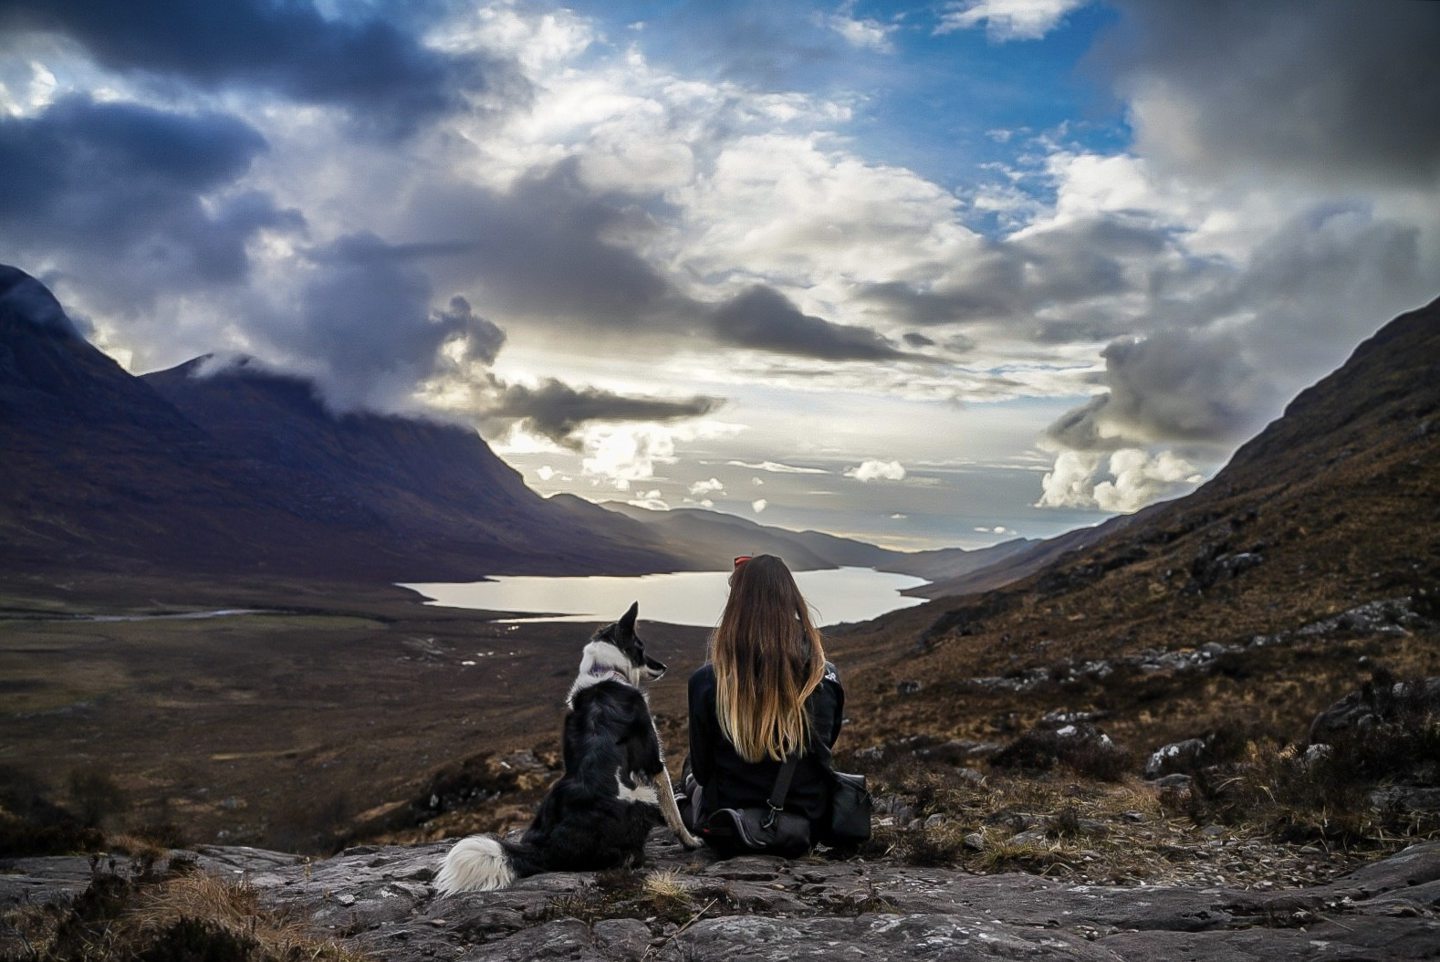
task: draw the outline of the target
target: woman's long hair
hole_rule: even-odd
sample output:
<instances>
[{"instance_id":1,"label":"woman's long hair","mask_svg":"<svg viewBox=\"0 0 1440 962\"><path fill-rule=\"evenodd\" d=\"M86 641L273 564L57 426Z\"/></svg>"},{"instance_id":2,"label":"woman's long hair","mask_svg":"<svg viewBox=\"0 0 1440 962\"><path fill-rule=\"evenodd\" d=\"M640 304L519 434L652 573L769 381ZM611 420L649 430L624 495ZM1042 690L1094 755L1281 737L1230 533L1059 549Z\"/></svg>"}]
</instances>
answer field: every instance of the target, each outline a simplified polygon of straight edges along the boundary
<instances>
[{"instance_id":1,"label":"woman's long hair","mask_svg":"<svg viewBox=\"0 0 1440 962\"><path fill-rule=\"evenodd\" d=\"M820 635L810 619L809 609L790 571L778 556L760 555L737 565L731 577L729 598L712 640L710 655L717 681L717 712L722 731L745 761L757 762L767 757L781 762L789 754L803 753L810 734L805 702L822 682L825 670L825 658Z\"/></svg>"}]
</instances>

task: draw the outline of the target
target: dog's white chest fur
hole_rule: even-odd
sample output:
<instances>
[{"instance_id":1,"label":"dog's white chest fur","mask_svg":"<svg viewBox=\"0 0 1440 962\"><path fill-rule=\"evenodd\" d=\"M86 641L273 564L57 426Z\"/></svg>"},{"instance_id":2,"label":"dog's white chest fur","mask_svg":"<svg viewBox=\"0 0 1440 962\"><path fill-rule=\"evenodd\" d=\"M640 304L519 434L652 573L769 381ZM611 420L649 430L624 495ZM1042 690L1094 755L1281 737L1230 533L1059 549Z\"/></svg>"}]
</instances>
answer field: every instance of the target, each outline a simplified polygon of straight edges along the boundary
<instances>
[{"instance_id":1,"label":"dog's white chest fur","mask_svg":"<svg viewBox=\"0 0 1440 962\"><path fill-rule=\"evenodd\" d=\"M659 799L655 787L647 782L645 776L632 772L628 780L634 787L628 785L622 768L617 768L616 772L617 786L617 796L620 800L659 805Z\"/></svg>"}]
</instances>

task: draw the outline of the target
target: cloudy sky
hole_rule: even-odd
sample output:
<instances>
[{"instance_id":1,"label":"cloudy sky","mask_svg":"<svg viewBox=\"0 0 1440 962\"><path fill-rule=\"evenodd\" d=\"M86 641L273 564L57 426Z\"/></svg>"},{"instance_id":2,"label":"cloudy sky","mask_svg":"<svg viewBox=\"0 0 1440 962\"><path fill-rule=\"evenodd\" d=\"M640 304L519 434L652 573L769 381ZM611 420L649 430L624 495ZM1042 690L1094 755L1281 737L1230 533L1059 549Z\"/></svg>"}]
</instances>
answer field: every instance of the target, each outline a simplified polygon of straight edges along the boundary
<instances>
[{"instance_id":1,"label":"cloudy sky","mask_svg":"<svg viewBox=\"0 0 1440 962\"><path fill-rule=\"evenodd\" d=\"M1440 3L966 0L925 3L515 2L0 0L0 258L47 281L93 340L137 374L208 352L243 353L315 378L336 410L431 411L471 423L536 489L677 508L704 505L784 526L818 528L903 547L980 544L1057 532L1192 489L1302 388L1336 366L1386 319L1440 295Z\"/></svg>"}]
</instances>

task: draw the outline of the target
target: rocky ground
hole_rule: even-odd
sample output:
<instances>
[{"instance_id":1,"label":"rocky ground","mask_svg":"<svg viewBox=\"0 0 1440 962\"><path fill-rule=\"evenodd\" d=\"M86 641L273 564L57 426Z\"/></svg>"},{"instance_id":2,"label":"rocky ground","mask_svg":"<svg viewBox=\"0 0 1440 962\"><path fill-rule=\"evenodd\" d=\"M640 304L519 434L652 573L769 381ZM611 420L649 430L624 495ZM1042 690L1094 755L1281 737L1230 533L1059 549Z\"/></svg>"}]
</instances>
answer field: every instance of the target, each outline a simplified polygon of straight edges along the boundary
<instances>
[{"instance_id":1,"label":"rocky ground","mask_svg":"<svg viewBox=\"0 0 1440 962\"><path fill-rule=\"evenodd\" d=\"M974 875L958 869L917 867L890 860L746 857L726 860L684 851L657 830L652 837L644 870L589 874L556 873L523 880L507 891L439 898L430 883L449 843L404 847L357 847L325 861L243 847L205 847L168 858L250 890L266 906L293 910L307 918L311 931L365 957L389 960L630 960L987 959L1082 960L1440 959L1440 842L1420 843L1323 885L1266 891L1216 887L1076 885L1029 874ZM93 861L86 857L51 857L0 862L0 899L8 924L0 930L0 958L31 958L19 933L51 904L65 904L108 873L124 877L140 871L129 859Z\"/></svg>"}]
</instances>

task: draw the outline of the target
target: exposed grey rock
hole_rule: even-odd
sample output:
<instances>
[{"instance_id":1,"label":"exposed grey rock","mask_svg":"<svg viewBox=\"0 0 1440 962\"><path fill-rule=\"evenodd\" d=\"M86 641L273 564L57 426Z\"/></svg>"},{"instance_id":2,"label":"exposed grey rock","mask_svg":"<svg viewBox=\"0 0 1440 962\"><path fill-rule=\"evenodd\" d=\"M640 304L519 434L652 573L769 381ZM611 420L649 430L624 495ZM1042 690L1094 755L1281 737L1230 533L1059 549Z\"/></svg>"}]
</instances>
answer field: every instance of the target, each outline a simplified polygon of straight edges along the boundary
<instances>
[{"instance_id":1,"label":"exposed grey rock","mask_svg":"<svg viewBox=\"0 0 1440 962\"><path fill-rule=\"evenodd\" d=\"M1244 643L1228 644L1212 640L1195 649L1159 650L1152 649L1108 660L1088 660L1062 659L1048 665L1016 670L1004 676L987 676L969 679L969 685L988 690L1022 692L1059 681L1063 685L1107 678L1118 667L1130 667L1145 673L1173 672L1182 673L1213 670L1216 661L1222 656L1318 636L1365 634L1404 634L1413 630L1434 627L1434 622L1417 612L1412 598L1407 596L1368 602L1326 619L1274 634L1256 634Z\"/></svg>"},{"instance_id":2,"label":"exposed grey rock","mask_svg":"<svg viewBox=\"0 0 1440 962\"><path fill-rule=\"evenodd\" d=\"M307 911L317 929L391 962L440 959L513 961L666 959L693 962L795 962L824 959L1066 960L1423 958L1440 956L1440 842L1417 845L1326 885L1258 892L1216 887L1074 885L1026 874L975 876L959 870L917 867L882 861L745 857L718 861L705 852L687 853L657 830L646 850L651 868L674 872L693 898L689 928L664 914L606 907L604 877L588 873L558 873L525 879L507 890L438 898L429 880L449 844L355 849L318 862L255 849L210 847L194 854L200 869L249 882L269 903ZM68 899L90 879L87 857L0 861L0 906ZM128 860L120 859L115 871L128 872Z\"/></svg>"},{"instance_id":3,"label":"exposed grey rock","mask_svg":"<svg viewBox=\"0 0 1440 962\"><path fill-rule=\"evenodd\" d=\"M971 785L978 787L983 786L986 781L985 776L977 770L970 768L958 768L954 773L957 778Z\"/></svg>"},{"instance_id":4,"label":"exposed grey rock","mask_svg":"<svg viewBox=\"0 0 1440 962\"><path fill-rule=\"evenodd\" d=\"M1440 812L1440 787L1404 785L1391 785L1372 791L1368 797L1368 802L1372 808L1381 811L1400 811L1414 813L1431 813Z\"/></svg>"},{"instance_id":5,"label":"exposed grey rock","mask_svg":"<svg viewBox=\"0 0 1440 962\"><path fill-rule=\"evenodd\" d=\"M1398 681L1388 685L1368 684L1351 693L1316 715L1311 724L1309 738L1311 744L1326 743L1347 732L1371 730L1409 705L1440 708L1440 676L1411 682Z\"/></svg>"},{"instance_id":6,"label":"exposed grey rock","mask_svg":"<svg viewBox=\"0 0 1440 962\"><path fill-rule=\"evenodd\" d=\"M1184 773L1173 773L1171 774L1162 776L1154 781L1155 786L1159 788L1165 788L1186 789L1190 788L1192 781L1192 776Z\"/></svg>"},{"instance_id":7,"label":"exposed grey rock","mask_svg":"<svg viewBox=\"0 0 1440 962\"><path fill-rule=\"evenodd\" d=\"M1338 632L1393 634L1406 634L1410 629L1426 627L1430 622L1414 610L1413 598L1405 597L1379 600L1360 605L1334 616L1307 625L1296 630L1295 634L1301 636L1312 636L1330 634Z\"/></svg>"},{"instance_id":8,"label":"exposed grey rock","mask_svg":"<svg viewBox=\"0 0 1440 962\"><path fill-rule=\"evenodd\" d=\"M1144 778L1153 780L1172 773L1186 771L1195 767L1201 760L1207 746L1206 740L1199 738L1192 738L1168 744L1158 749L1148 757L1144 770Z\"/></svg>"}]
</instances>

